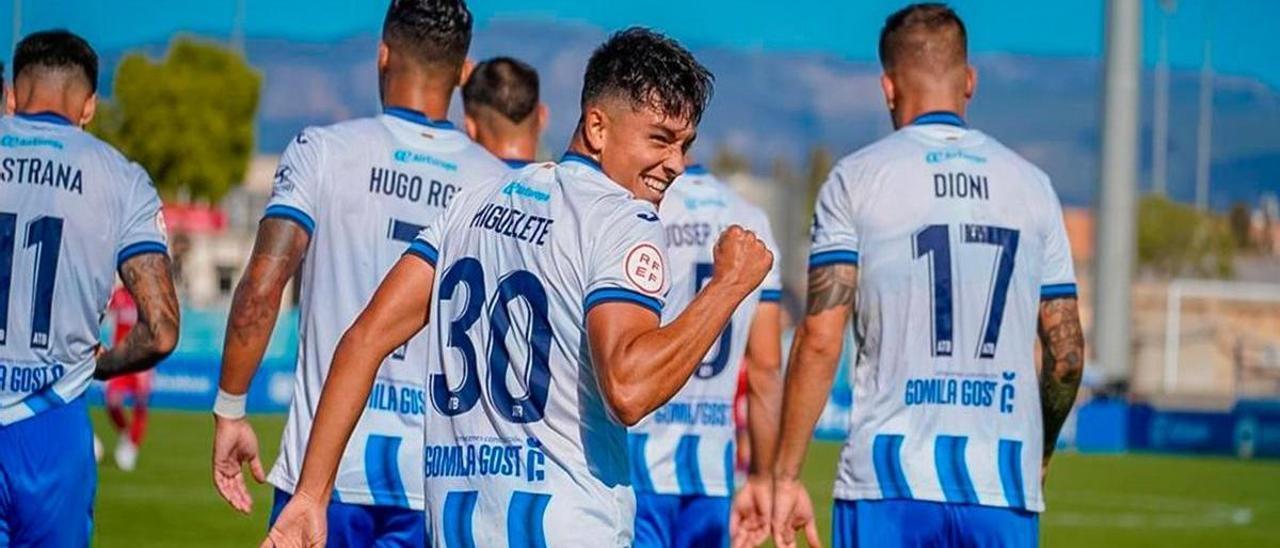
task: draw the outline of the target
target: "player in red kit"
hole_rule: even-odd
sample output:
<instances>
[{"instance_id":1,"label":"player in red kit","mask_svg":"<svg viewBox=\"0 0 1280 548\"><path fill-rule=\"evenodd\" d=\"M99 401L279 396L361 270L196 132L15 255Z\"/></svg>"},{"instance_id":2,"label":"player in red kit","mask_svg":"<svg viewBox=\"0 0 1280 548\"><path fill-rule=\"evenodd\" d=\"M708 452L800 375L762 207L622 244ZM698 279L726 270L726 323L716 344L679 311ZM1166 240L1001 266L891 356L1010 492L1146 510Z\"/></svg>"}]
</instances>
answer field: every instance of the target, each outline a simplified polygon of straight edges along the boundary
<instances>
[{"instance_id":1,"label":"player in red kit","mask_svg":"<svg viewBox=\"0 0 1280 548\"><path fill-rule=\"evenodd\" d=\"M147 420L147 406L155 370L150 369L142 372L115 377L106 382L106 409L119 437L114 454L115 461L121 470L132 471L136 466L138 451L145 433ZM137 323L138 311L132 295L121 285L113 292L108 308L115 324L112 338L113 346L120 344ZM133 410L131 418L126 415L124 404L126 396L133 395Z\"/></svg>"}]
</instances>

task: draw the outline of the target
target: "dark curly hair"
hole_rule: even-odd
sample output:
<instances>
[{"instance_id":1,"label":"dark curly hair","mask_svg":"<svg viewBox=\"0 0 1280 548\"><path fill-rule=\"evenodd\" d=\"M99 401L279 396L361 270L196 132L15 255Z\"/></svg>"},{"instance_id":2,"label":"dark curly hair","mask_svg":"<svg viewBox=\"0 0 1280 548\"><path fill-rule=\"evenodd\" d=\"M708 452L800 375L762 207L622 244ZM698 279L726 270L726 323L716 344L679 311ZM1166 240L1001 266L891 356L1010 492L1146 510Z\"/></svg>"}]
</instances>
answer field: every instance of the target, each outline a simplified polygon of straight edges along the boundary
<instances>
[{"instance_id":1,"label":"dark curly hair","mask_svg":"<svg viewBox=\"0 0 1280 548\"><path fill-rule=\"evenodd\" d=\"M68 71L78 71L87 82L91 90L96 92L99 68L99 60L96 53L86 40L75 34L63 29L56 29L32 33L21 40L16 47L13 60L13 75L15 80L29 70Z\"/></svg>"},{"instance_id":2,"label":"dark curly hair","mask_svg":"<svg viewBox=\"0 0 1280 548\"><path fill-rule=\"evenodd\" d=\"M459 69L464 62L471 42L473 19L464 0L392 0L385 17L383 28L383 41L394 49L407 54L423 66L455 70Z\"/></svg>"},{"instance_id":3,"label":"dark curly hair","mask_svg":"<svg viewBox=\"0 0 1280 548\"><path fill-rule=\"evenodd\" d=\"M617 97L627 99L635 104L653 107L666 116L688 120L696 126L713 93L714 76L675 40L647 28L633 27L614 34L592 54L585 73L581 101L583 108L604 98Z\"/></svg>"},{"instance_id":4,"label":"dark curly hair","mask_svg":"<svg viewBox=\"0 0 1280 548\"><path fill-rule=\"evenodd\" d=\"M513 123L519 124L535 111L539 103L539 76L535 69L522 61L509 57L497 57L480 62L476 65L462 89L464 108L472 114L478 106L492 109Z\"/></svg>"}]
</instances>

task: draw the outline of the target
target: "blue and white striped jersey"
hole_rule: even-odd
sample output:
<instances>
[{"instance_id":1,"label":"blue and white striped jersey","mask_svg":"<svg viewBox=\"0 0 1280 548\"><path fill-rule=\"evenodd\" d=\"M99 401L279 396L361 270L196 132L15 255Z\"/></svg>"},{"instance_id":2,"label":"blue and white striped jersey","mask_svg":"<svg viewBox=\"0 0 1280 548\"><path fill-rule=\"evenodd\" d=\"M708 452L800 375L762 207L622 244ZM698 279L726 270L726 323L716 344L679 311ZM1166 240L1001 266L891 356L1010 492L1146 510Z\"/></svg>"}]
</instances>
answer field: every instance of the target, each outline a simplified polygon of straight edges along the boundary
<instances>
[{"instance_id":1,"label":"blue and white striped jersey","mask_svg":"<svg viewBox=\"0 0 1280 548\"><path fill-rule=\"evenodd\" d=\"M819 194L815 216L810 267L850 262L859 266L855 326L859 349L852 381L855 402L848 439L843 449L835 490L838 499L899 498L1044 510L1040 482L1043 430L1034 355L1040 299L1075 294L1074 273L1060 204L1046 174L986 134L967 128L962 119L952 113L929 113L910 125L838 162Z\"/></svg>"},{"instance_id":2,"label":"blue and white striped jersey","mask_svg":"<svg viewBox=\"0 0 1280 548\"><path fill-rule=\"evenodd\" d=\"M571 546L589 542L597 546L631 546L635 504L629 473L625 428L615 418L601 393L588 346L586 315L592 307L605 302L630 302L661 314L668 285L665 237L653 204L636 199L586 158L569 153L560 164L539 163L463 194L411 247L410 252L436 265L434 299L428 331L429 366L425 469L430 527L437 546Z\"/></svg>"},{"instance_id":3,"label":"blue and white striped jersey","mask_svg":"<svg viewBox=\"0 0 1280 548\"><path fill-rule=\"evenodd\" d=\"M733 403L751 324L759 301L778 301L782 295L777 260L761 286L738 307L721 336L685 386L668 403L631 429L629 437L633 481L636 491L672 495L732 496L735 455L735 431ZM768 219L763 210L750 203L699 166L692 166L668 190L659 210L667 236L672 283L663 323L674 321L712 275L715 246L722 230L735 223L755 232L771 251L777 252Z\"/></svg>"},{"instance_id":4,"label":"blue and white striped jersey","mask_svg":"<svg viewBox=\"0 0 1280 548\"><path fill-rule=\"evenodd\" d=\"M109 146L57 114L43 113L0 118L0 425L10 424L80 397L90 383L95 366L94 351L99 342L99 324L110 297L119 264L142 253L168 253L160 200L147 172Z\"/></svg>"},{"instance_id":5,"label":"blue and white striped jersey","mask_svg":"<svg viewBox=\"0 0 1280 548\"><path fill-rule=\"evenodd\" d=\"M265 217L291 219L312 235L301 271L300 333L294 393L281 443L280 455L268 477L272 484L292 494L299 475L315 413L336 345L391 268L421 229L435 219L461 190L510 170L449 123L432 121L419 112L390 107L380 116L303 130L288 146L280 163ZM335 499L354 504L423 508L421 455L423 418L426 402L422 384L426 354L421 339L415 339L389 357L380 369L365 410L345 450L335 483Z\"/></svg>"}]
</instances>

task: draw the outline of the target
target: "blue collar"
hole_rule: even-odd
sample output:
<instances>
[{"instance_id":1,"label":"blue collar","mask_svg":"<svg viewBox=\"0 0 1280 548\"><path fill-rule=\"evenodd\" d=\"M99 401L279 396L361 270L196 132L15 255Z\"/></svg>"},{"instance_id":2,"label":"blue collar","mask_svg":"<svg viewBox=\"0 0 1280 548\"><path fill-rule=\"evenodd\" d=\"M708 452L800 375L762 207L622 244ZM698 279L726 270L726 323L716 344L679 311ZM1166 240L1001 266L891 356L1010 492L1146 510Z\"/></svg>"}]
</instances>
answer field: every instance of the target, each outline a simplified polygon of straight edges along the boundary
<instances>
[{"instance_id":1,"label":"blue collar","mask_svg":"<svg viewBox=\"0 0 1280 548\"><path fill-rule=\"evenodd\" d=\"M71 126L75 126L71 120L60 114L50 111L42 111L35 113L16 113L17 117L24 120L49 123L58 125Z\"/></svg>"},{"instance_id":2,"label":"blue collar","mask_svg":"<svg viewBox=\"0 0 1280 548\"><path fill-rule=\"evenodd\" d=\"M941 124L963 128L967 127L965 120L956 113L947 111L932 111L923 114L914 119L910 125Z\"/></svg>"},{"instance_id":3,"label":"blue collar","mask_svg":"<svg viewBox=\"0 0 1280 548\"><path fill-rule=\"evenodd\" d=\"M384 114L414 123L438 129L446 129L451 130L456 128L449 120L432 120L423 113L418 111L401 107L386 107L382 110Z\"/></svg>"},{"instance_id":4,"label":"blue collar","mask_svg":"<svg viewBox=\"0 0 1280 548\"><path fill-rule=\"evenodd\" d=\"M516 159L502 159L503 162L508 166L514 169L519 169L524 167L534 162L530 160Z\"/></svg>"},{"instance_id":5,"label":"blue collar","mask_svg":"<svg viewBox=\"0 0 1280 548\"><path fill-rule=\"evenodd\" d=\"M570 151L564 153L561 159L561 163L574 162L583 164L599 172L603 173L602 166L594 160L586 156Z\"/></svg>"},{"instance_id":6,"label":"blue collar","mask_svg":"<svg viewBox=\"0 0 1280 548\"><path fill-rule=\"evenodd\" d=\"M705 175L709 173L706 167L700 164L687 165L685 170L685 174L690 175Z\"/></svg>"}]
</instances>

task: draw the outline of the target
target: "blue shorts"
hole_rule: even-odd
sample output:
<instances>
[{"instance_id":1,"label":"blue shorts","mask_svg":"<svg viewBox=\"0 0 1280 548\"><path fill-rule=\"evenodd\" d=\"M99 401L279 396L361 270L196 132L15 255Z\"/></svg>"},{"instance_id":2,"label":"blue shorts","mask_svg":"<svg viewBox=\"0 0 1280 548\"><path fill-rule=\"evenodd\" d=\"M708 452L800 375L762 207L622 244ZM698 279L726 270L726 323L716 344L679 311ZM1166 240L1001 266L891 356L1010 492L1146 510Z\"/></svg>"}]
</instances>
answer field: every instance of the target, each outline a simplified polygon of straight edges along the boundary
<instances>
[{"instance_id":1,"label":"blue shorts","mask_svg":"<svg viewBox=\"0 0 1280 548\"><path fill-rule=\"evenodd\" d=\"M89 546L93 526L93 507L97 477L93 448L93 434L84 396L67 404L44 411L34 416L0 428L0 547L43 546Z\"/></svg>"},{"instance_id":2,"label":"blue shorts","mask_svg":"<svg viewBox=\"0 0 1280 548\"><path fill-rule=\"evenodd\" d=\"M932 546L987 548L1006 547L1037 547L1039 538L1039 525L1038 514L1018 509L895 499L883 500L835 501L833 515L833 547L838 548L871 547L909 547Z\"/></svg>"},{"instance_id":3,"label":"blue shorts","mask_svg":"<svg viewBox=\"0 0 1280 548\"><path fill-rule=\"evenodd\" d=\"M346 547L420 547L428 545L424 512L401 507L347 504L340 502L329 502L327 513L327 546L331 548ZM292 496L277 487L269 520L269 527L273 524Z\"/></svg>"},{"instance_id":4,"label":"blue shorts","mask_svg":"<svg viewBox=\"0 0 1280 548\"><path fill-rule=\"evenodd\" d=\"M665 495L637 492L634 548L725 547L729 546L729 525L731 506L731 498L694 495Z\"/></svg>"}]
</instances>

